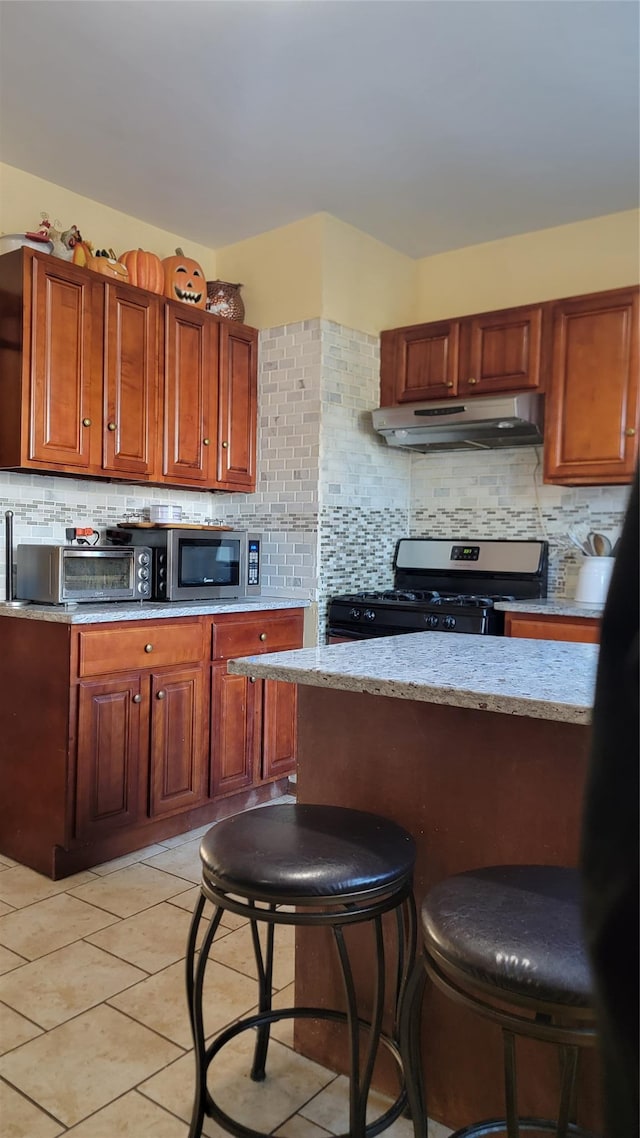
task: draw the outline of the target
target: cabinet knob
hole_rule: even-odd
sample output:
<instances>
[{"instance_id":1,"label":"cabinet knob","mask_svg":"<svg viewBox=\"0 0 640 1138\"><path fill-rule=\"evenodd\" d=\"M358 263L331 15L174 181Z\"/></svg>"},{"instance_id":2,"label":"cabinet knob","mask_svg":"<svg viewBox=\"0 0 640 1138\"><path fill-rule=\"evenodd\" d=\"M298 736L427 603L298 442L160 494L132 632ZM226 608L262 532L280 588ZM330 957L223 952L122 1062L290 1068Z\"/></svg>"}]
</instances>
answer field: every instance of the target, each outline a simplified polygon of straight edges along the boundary
<instances>
[{"instance_id":1,"label":"cabinet knob","mask_svg":"<svg viewBox=\"0 0 640 1138\"><path fill-rule=\"evenodd\" d=\"M249 679L249 683L254 684L256 683L256 677L252 676L249 676L248 679Z\"/></svg>"},{"instance_id":2,"label":"cabinet knob","mask_svg":"<svg viewBox=\"0 0 640 1138\"><path fill-rule=\"evenodd\" d=\"M223 449L227 449L229 446L229 445L228 441L222 441L221 445Z\"/></svg>"},{"instance_id":3,"label":"cabinet knob","mask_svg":"<svg viewBox=\"0 0 640 1138\"><path fill-rule=\"evenodd\" d=\"M165 699L166 695L166 691L161 689L157 692L156 699L161 700Z\"/></svg>"},{"instance_id":4,"label":"cabinet knob","mask_svg":"<svg viewBox=\"0 0 640 1138\"><path fill-rule=\"evenodd\" d=\"M204 438L203 441L203 445L205 446L209 446L210 444L210 439L208 438Z\"/></svg>"},{"instance_id":5,"label":"cabinet knob","mask_svg":"<svg viewBox=\"0 0 640 1138\"><path fill-rule=\"evenodd\" d=\"M112 432L116 431L118 425L114 422L109 422L108 425L108 429L111 433Z\"/></svg>"},{"instance_id":6,"label":"cabinet knob","mask_svg":"<svg viewBox=\"0 0 640 1138\"><path fill-rule=\"evenodd\" d=\"M445 385L448 389L449 389L453 388L454 384L454 382L452 381L447 381Z\"/></svg>"},{"instance_id":7,"label":"cabinet knob","mask_svg":"<svg viewBox=\"0 0 640 1138\"><path fill-rule=\"evenodd\" d=\"M260 641L266 641L267 637L267 636L266 632L259 633L259 637Z\"/></svg>"},{"instance_id":8,"label":"cabinet knob","mask_svg":"<svg viewBox=\"0 0 640 1138\"><path fill-rule=\"evenodd\" d=\"M83 427L90 427L92 422L90 418L83 418L82 423Z\"/></svg>"},{"instance_id":9,"label":"cabinet knob","mask_svg":"<svg viewBox=\"0 0 640 1138\"><path fill-rule=\"evenodd\" d=\"M479 382L478 381L477 379L472 377L468 379L468 384L471 385L475 385Z\"/></svg>"},{"instance_id":10,"label":"cabinet knob","mask_svg":"<svg viewBox=\"0 0 640 1138\"><path fill-rule=\"evenodd\" d=\"M636 434L636 429L632 427L625 429L625 435L628 437L634 437Z\"/></svg>"},{"instance_id":11,"label":"cabinet knob","mask_svg":"<svg viewBox=\"0 0 640 1138\"><path fill-rule=\"evenodd\" d=\"M153 644L149 643L144 646L144 649L145 653L151 653L153 650Z\"/></svg>"},{"instance_id":12,"label":"cabinet knob","mask_svg":"<svg viewBox=\"0 0 640 1138\"><path fill-rule=\"evenodd\" d=\"M139 694L135 694L133 697L132 702L138 704L142 702L142 696Z\"/></svg>"}]
</instances>

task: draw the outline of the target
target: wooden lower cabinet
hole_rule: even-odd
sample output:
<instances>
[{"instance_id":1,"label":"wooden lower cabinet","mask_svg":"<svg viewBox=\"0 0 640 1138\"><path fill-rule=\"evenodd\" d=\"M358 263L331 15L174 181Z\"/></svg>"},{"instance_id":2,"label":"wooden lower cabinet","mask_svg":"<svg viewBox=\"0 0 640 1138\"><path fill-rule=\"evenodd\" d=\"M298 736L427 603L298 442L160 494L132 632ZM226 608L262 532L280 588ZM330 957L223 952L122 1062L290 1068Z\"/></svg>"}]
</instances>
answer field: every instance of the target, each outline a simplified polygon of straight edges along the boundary
<instances>
[{"instance_id":1,"label":"wooden lower cabinet","mask_svg":"<svg viewBox=\"0 0 640 1138\"><path fill-rule=\"evenodd\" d=\"M522 638L591 643L599 643L600 635L600 622L597 618L554 615L521 614L505 613L505 635Z\"/></svg>"},{"instance_id":2,"label":"wooden lower cabinet","mask_svg":"<svg viewBox=\"0 0 640 1138\"><path fill-rule=\"evenodd\" d=\"M226 674L229 657L302 646L303 610L287 610L73 625L0 615L0 721L4 727L0 755L0 852L55 880L282 794L285 776L295 767L295 687Z\"/></svg>"}]
</instances>

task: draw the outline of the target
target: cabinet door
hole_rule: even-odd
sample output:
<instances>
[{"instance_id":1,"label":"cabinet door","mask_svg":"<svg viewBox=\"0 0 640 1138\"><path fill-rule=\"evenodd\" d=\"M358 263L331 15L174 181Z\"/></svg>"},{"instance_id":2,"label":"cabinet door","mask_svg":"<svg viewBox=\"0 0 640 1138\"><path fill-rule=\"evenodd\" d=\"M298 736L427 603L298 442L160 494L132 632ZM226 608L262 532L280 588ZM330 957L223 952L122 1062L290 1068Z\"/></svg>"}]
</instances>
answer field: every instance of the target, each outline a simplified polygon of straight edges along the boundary
<instances>
[{"instance_id":1,"label":"cabinet door","mask_svg":"<svg viewBox=\"0 0 640 1138\"><path fill-rule=\"evenodd\" d=\"M39 466L69 467L85 473L100 469L101 360L96 352L96 343L100 334L100 313L96 308L99 298L92 275L60 260L33 257L32 264L30 393L30 413L28 459Z\"/></svg>"},{"instance_id":2,"label":"cabinet door","mask_svg":"<svg viewBox=\"0 0 640 1138\"><path fill-rule=\"evenodd\" d=\"M218 374L218 324L211 316L186 304L167 302L165 306L164 412L163 482L175 484L207 486L213 482L215 469Z\"/></svg>"},{"instance_id":3,"label":"cabinet door","mask_svg":"<svg viewBox=\"0 0 640 1138\"><path fill-rule=\"evenodd\" d=\"M639 345L638 341L639 289L618 290L557 302L553 307L553 348L551 385L547 402L545 432L545 482L579 485L624 483L631 480L637 458Z\"/></svg>"},{"instance_id":4,"label":"cabinet door","mask_svg":"<svg viewBox=\"0 0 640 1138\"><path fill-rule=\"evenodd\" d=\"M458 394L488 394L532 389L540 386L541 365L542 306L538 305L476 316L463 323L458 388Z\"/></svg>"},{"instance_id":5,"label":"cabinet door","mask_svg":"<svg viewBox=\"0 0 640 1138\"><path fill-rule=\"evenodd\" d=\"M205 673L203 665L154 673L151 677L151 711L149 805L149 816L154 818L173 814L203 803L207 798L208 702L205 692Z\"/></svg>"},{"instance_id":6,"label":"cabinet door","mask_svg":"<svg viewBox=\"0 0 640 1138\"><path fill-rule=\"evenodd\" d=\"M399 329L392 333L384 333L381 348L381 401L383 405L443 398L456 393L459 351L460 322L455 320ZM383 340L386 335L392 336L391 345Z\"/></svg>"},{"instance_id":7,"label":"cabinet door","mask_svg":"<svg viewBox=\"0 0 640 1138\"><path fill-rule=\"evenodd\" d=\"M254 780L254 770L259 776L260 710L259 699L261 695L262 681L253 681L248 677L227 674L225 664L212 667L211 762L211 796L216 797L246 789L252 785Z\"/></svg>"},{"instance_id":8,"label":"cabinet door","mask_svg":"<svg viewBox=\"0 0 640 1138\"><path fill-rule=\"evenodd\" d=\"M153 478L155 474L159 353L158 334L160 305L159 298L151 296L139 289L107 283L104 287L105 297L103 466L107 470L132 476Z\"/></svg>"},{"instance_id":9,"label":"cabinet door","mask_svg":"<svg viewBox=\"0 0 640 1138\"><path fill-rule=\"evenodd\" d=\"M263 709L263 730L262 775L263 780L279 778L295 771L296 761L296 727L297 689L296 685L270 680L264 680Z\"/></svg>"},{"instance_id":10,"label":"cabinet door","mask_svg":"<svg viewBox=\"0 0 640 1138\"><path fill-rule=\"evenodd\" d=\"M251 491L255 489L256 476L257 394L257 331L244 325L220 322L219 421L219 435L216 484L222 489Z\"/></svg>"},{"instance_id":11,"label":"cabinet door","mask_svg":"<svg viewBox=\"0 0 640 1138\"><path fill-rule=\"evenodd\" d=\"M146 746L143 742L143 698L140 674L109 680L84 682L79 685L75 812L75 834L78 839L94 839L138 822L144 813L143 785L146 778Z\"/></svg>"}]
</instances>

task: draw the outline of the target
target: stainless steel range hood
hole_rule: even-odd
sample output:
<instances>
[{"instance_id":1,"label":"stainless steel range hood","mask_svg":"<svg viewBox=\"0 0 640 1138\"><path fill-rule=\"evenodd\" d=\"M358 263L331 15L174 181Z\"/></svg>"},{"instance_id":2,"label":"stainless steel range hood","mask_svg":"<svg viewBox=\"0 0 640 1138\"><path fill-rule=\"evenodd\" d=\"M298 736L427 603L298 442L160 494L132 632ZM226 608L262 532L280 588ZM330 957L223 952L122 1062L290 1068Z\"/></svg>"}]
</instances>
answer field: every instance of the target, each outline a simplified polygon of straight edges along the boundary
<instances>
[{"instance_id":1,"label":"stainless steel range hood","mask_svg":"<svg viewBox=\"0 0 640 1138\"><path fill-rule=\"evenodd\" d=\"M390 446L403 447L426 453L441 451L466 450L503 449L526 445L530 446L542 443L542 398L539 394L525 393L513 396L473 397L468 399L452 397L446 400L411 404L374 410L372 414L374 428L383 435Z\"/></svg>"}]
</instances>

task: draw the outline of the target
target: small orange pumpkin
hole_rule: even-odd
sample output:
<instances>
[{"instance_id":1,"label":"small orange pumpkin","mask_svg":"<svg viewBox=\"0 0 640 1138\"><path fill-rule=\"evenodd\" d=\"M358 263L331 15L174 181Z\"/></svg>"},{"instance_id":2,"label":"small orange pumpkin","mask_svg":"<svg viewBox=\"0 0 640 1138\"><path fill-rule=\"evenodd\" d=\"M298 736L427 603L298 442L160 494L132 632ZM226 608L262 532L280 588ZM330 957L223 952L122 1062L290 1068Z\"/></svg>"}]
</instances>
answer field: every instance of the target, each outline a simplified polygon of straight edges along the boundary
<instances>
[{"instance_id":1,"label":"small orange pumpkin","mask_svg":"<svg viewBox=\"0 0 640 1138\"><path fill-rule=\"evenodd\" d=\"M103 256L92 256L87 259L86 267L93 271L117 280L121 283L128 283L128 272L127 268L114 258Z\"/></svg>"},{"instance_id":2,"label":"small orange pumpkin","mask_svg":"<svg viewBox=\"0 0 640 1138\"><path fill-rule=\"evenodd\" d=\"M151 292L163 295L165 279L163 265L159 257L152 253L140 249L126 251L118 259L121 264L125 265L128 271L130 283Z\"/></svg>"},{"instance_id":3,"label":"small orange pumpkin","mask_svg":"<svg viewBox=\"0 0 640 1138\"><path fill-rule=\"evenodd\" d=\"M87 267L89 261L93 256L93 249L89 242L80 241L75 244L73 249L72 262L73 263L82 267Z\"/></svg>"},{"instance_id":4,"label":"small orange pumpkin","mask_svg":"<svg viewBox=\"0 0 640 1138\"><path fill-rule=\"evenodd\" d=\"M162 263L164 270L164 296L204 309L206 304L206 283L201 266L194 260L185 256L179 247L175 256L163 259Z\"/></svg>"}]
</instances>

